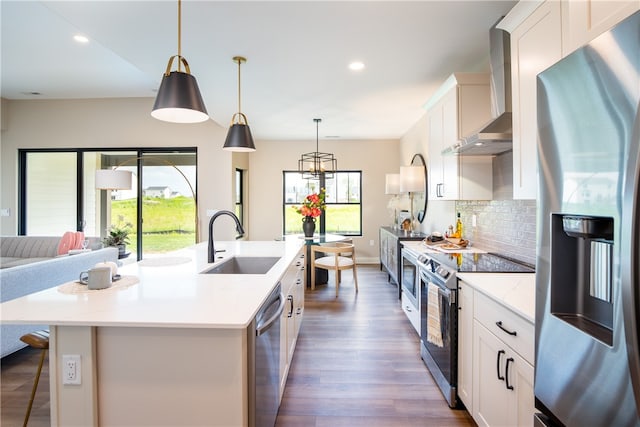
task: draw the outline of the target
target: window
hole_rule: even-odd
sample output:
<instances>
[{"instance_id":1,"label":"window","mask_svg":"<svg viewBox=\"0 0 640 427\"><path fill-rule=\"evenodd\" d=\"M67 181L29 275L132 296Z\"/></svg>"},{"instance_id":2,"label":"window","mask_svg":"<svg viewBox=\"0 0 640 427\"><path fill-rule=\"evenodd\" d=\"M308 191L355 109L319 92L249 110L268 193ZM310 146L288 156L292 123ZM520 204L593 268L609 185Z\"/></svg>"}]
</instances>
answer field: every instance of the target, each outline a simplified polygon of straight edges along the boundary
<instances>
[{"instance_id":1,"label":"window","mask_svg":"<svg viewBox=\"0 0 640 427\"><path fill-rule=\"evenodd\" d=\"M292 208L299 206L307 195L316 192L321 188L326 188L326 211L320 218L318 232L323 233L331 233L357 236L362 235L362 218L361 199L362 175L361 171L346 171L334 172L334 179L325 179L323 175L317 179L304 179L298 171L283 171L283 234L297 234L302 233L302 217Z\"/></svg>"}]
</instances>

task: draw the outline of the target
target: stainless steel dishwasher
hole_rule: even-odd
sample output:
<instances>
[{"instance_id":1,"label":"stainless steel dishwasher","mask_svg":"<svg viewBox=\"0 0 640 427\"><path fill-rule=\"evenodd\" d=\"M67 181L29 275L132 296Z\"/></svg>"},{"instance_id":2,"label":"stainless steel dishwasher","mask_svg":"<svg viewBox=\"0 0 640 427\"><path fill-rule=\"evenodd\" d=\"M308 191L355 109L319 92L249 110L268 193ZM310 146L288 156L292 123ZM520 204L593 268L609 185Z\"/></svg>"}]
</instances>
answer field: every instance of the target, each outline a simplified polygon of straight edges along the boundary
<instances>
[{"instance_id":1,"label":"stainless steel dishwasher","mask_svg":"<svg viewBox=\"0 0 640 427\"><path fill-rule=\"evenodd\" d=\"M285 298L281 291L281 284L279 283L262 305L248 329L248 352L249 394L248 398L249 408L249 427L274 427L279 406L279 372L280 350L280 320L285 304Z\"/></svg>"}]
</instances>

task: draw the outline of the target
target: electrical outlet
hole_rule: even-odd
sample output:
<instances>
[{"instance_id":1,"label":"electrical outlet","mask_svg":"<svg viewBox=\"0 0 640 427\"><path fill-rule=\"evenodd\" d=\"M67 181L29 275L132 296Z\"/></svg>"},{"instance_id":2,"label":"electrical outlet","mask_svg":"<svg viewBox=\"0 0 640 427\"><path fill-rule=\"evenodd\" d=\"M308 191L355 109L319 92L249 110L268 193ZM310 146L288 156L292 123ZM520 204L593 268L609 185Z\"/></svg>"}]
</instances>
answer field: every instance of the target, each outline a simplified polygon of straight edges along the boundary
<instances>
[{"instance_id":1,"label":"electrical outlet","mask_svg":"<svg viewBox=\"0 0 640 427\"><path fill-rule=\"evenodd\" d=\"M369 246L374 246L375 244L374 240L372 240L374 239L370 240L369 244L371 245Z\"/></svg>"},{"instance_id":2,"label":"electrical outlet","mask_svg":"<svg viewBox=\"0 0 640 427\"><path fill-rule=\"evenodd\" d=\"M472 216L472 227L476 227L477 225L477 217L474 213Z\"/></svg>"},{"instance_id":3,"label":"electrical outlet","mask_svg":"<svg viewBox=\"0 0 640 427\"><path fill-rule=\"evenodd\" d=\"M62 355L62 361L63 367L62 372L63 376L62 381L63 384L74 385L81 385L81 360L80 355Z\"/></svg>"},{"instance_id":4,"label":"electrical outlet","mask_svg":"<svg viewBox=\"0 0 640 427\"><path fill-rule=\"evenodd\" d=\"M10 217L11 215L11 213L10 208L4 208L0 209L0 216L5 217Z\"/></svg>"}]
</instances>

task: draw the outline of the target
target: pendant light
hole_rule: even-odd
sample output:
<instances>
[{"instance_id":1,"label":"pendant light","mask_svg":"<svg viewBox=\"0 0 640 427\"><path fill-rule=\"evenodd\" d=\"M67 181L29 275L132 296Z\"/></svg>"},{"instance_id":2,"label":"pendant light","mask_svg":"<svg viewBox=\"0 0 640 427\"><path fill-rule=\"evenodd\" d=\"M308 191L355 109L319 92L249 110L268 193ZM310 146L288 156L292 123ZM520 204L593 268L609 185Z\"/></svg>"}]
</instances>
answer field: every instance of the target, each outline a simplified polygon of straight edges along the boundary
<instances>
[{"instance_id":1,"label":"pendant light","mask_svg":"<svg viewBox=\"0 0 640 427\"><path fill-rule=\"evenodd\" d=\"M178 0L178 54L170 58L159 89L151 114L155 118L164 121L178 123L194 123L203 122L209 119L208 115L195 78L190 72L189 64L181 54L181 0ZM177 57L177 71L171 71L172 63ZM183 64L186 72L181 71Z\"/></svg>"},{"instance_id":2,"label":"pendant light","mask_svg":"<svg viewBox=\"0 0 640 427\"><path fill-rule=\"evenodd\" d=\"M251 152L256 150L246 116L241 111L241 96L240 71L241 63L246 62L246 58L239 56L235 56L232 60L238 64L238 112L233 115L231 122L231 126L229 130L224 144L223 149L228 151L245 152Z\"/></svg>"},{"instance_id":3,"label":"pendant light","mask_svg":"<svg viewBox=\"0 0 640 427\"><path fill-rule=\"evenodd\" d=\"M321 119L313 119L316 124L316 151L314 152L302 154L302 155L298 162L298 169L299 171L305 179L314 179L319 177L324 174L326 179L332 179L334 174L337 170L337 161L333 154L319 152L318 147L318 125Z\"/></svg>"}]
</instances>

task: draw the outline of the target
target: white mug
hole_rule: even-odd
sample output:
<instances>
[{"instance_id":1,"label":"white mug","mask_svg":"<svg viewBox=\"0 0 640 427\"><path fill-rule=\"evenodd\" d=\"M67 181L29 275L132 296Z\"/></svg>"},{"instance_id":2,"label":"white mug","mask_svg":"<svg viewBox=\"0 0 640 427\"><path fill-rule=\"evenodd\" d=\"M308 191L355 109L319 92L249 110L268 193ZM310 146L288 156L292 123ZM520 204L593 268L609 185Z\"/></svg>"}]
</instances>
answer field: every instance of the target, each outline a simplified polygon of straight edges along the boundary
<instances>
[{"instance_id":1,"label":"white mug","mask_svg":"<svg viewBox=\"0 0 640 427\"><path fill-rule=\"evenodd\" d=\"M109 262L105 261L105 262L98 263L93 267L96 268L105 267L109 267L111 270L111 276L112 280L116 277L118 268L118 265L114 262Z\"/></svg>"},{"instance_id":2,"label":"white mug","mask_svg":"<svg viewBox=\"0 0 640 427\"><path fill-rule=\"evenodd\" d=\"M89 270L81 272L79 276L79 282L88 286L88 289L95 290L109 288L112 282L111 271L112 271L110 267L95 267Z\"/></svg>"}]
</instances>

